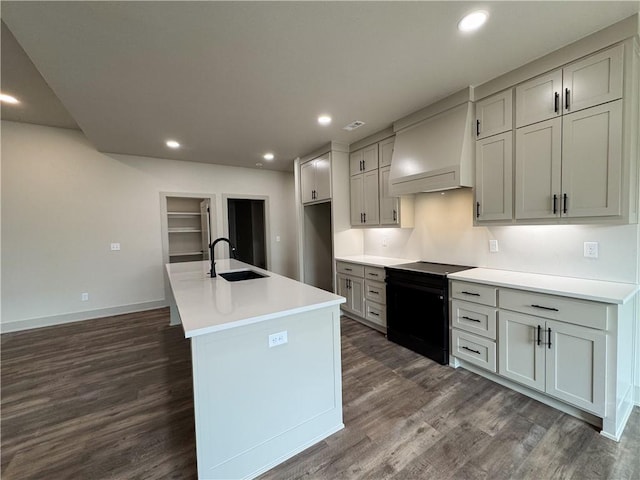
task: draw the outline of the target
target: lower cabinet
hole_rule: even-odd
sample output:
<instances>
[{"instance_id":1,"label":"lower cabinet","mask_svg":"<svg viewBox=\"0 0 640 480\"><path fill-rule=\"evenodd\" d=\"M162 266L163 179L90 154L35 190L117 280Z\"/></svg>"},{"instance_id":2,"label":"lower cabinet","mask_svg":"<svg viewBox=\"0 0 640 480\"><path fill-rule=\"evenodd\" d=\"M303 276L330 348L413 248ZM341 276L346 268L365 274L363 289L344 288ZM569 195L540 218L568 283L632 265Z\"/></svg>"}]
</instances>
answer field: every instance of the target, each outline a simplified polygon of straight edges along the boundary
<instances>
[{"instance_id":1,"label":"lower cabinet","mask_svg":"<svg viewBox=\"0 0 640 480\"><path fill-rule=\"evenodd\" d=\"M345 297L348 301L340 306L346 315L358 321L381 332L386 333L386 285L384 281L385 275L384 268L342 261L338 261L336 265L337 277L337 294Z\"/></svg>"},{"instance_id":2,"label":"lower cabinet","mask_svg":"<svg viewBox=\"0 0 640 480\"><path fill-rule=\"evenodd\" d=\"M606 303L565 296L534 292L518 287L512 288L451 279L451 307L450 312L452 366L466 366L478 373L586 420L602 428L603 435L617 440L621 435L633 404L633 341L633 326L638 295L626 303Z\"/></svg>"},{"instance_id":3,"label":"lower cabinet","mask_svg":"<svg viewBox=\"0 0 640 480\"><path fill-rule=\"evenodd\" d=\"M606 345L606 334L602 331L561 322L506 311L499 314L499 371L500 375L599 415L603 415L605 407Z\"/></svg>"}]
</instances>

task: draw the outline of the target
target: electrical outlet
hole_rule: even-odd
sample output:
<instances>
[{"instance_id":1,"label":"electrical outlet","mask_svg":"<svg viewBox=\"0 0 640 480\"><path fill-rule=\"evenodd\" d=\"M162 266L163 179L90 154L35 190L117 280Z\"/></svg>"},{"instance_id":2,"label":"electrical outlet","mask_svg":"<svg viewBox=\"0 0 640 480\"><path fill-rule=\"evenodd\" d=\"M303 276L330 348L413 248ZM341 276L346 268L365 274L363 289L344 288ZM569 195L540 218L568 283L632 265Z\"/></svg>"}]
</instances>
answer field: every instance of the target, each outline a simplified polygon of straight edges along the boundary
<instances>
[{"instance_id":1,"label":"electrical outlet","mask_svg":"<svg viewBox=\"0 0 640 480\"><path fill-rule=\"evenodd\" d=\"M269 335L268 343L270 348L280 345L288 343L288 340L287 331L284 331Z\"/></svg>"},{"instance_id":2,"label":"electrical outlet","mask_svg":"<svg viewBox=\"0 0 640 480\"><path fill-rule=\"evenodd\" d=\"M498 242L497 240L493 239L491 240L489 240L489 248L491 253L496 253L499 251Z\"/></svg>"},{"instance_id":3,"label":"electrical outlet","mask_svg":"<svg viewBox=\"0 0 640 480\"><path fill-rule=\"evenodd\" d=\"M387 247L388 245L388 238L386 237L382 237L382 247Z\"/></svg>"},{"instance_id":4,"label":"electrical outlet","mask_svg":"<svg viewBox=\"0 0 640 480\"><path fill-rule=\"evenodd\" d=\"M598 242L584 242L584 257L591 258L598 258Z\"/></svg>"},{"instance_id":5,"label":"electrical outlet","mask_svg":"<svg viewBox=\"0 0 640 480\"><path fill-rule=\"evenodd\" d=\"M276 235L275 240L276 242L280 242L281 241L281 237L278 235Z\"/></svg>"},{"instance_id":6,"label":"electrical outlet","mask_svg":"<svg viewBox=\"0 0 640 480\"><path fill-rule=\"evenodd\" d=\"M111 243L110 247L111 251L119 251L121 250L120 243Z\"/></svg>"},{"instance_id":7,"label":"electrical outlet","mask_svg":"<svg viewBox=\"0 0 640 480\"><path fill-rule=\"evenodd\" d=\"M88 301L89 299L89 294L87 292L83 292L82 294L81 292L81 301Z\"/></svg>"}]
</instances>

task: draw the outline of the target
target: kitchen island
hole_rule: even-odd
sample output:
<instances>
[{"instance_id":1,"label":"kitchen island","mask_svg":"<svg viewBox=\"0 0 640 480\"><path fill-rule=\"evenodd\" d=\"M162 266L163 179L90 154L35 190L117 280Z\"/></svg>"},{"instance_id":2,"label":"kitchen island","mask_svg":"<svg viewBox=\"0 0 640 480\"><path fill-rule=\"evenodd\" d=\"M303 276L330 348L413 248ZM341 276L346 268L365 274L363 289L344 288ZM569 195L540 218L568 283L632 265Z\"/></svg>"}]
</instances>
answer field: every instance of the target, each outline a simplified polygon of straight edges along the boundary
<instances>
[{"instance_id":1,"label":"kitchen island","mask_svg":"<svg viewBox=\"0 0 640 480\"><path fill-rule=\"evenodd\" d=\"M171 289L171 324L181 323L186 337L191 339L198 476L202 479L228 479L253 478L343 428L340 341L339 305L345 298L235 260L217 260L217 278L209 277L210 262L194 262L166 264L166 273ZM220 274L248 269L267 276L250 280L228 281Z\"/></svg>"}]
</instances>

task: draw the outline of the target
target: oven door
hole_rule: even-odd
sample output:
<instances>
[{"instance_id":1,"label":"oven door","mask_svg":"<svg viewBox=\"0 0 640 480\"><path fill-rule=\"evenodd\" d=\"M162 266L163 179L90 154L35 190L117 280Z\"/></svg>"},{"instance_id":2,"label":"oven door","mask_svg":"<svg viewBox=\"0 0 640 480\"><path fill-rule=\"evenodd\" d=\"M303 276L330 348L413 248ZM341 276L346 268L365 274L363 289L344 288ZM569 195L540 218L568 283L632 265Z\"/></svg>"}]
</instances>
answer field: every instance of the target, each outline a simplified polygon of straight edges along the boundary
<instances>
[{"instance_id":1,"label":"oven door","mask_svg":"<svg viewBox=\"0 0 640 480\"><path fill-rule=\"evenodd\" d=\"M398 273L387 275L387 339L417 352L443 365L448 364L449 333L448 328L448 302L446 296L446 279L430 280L419 274L415 275Z\"/></svg>"}]
</instances>

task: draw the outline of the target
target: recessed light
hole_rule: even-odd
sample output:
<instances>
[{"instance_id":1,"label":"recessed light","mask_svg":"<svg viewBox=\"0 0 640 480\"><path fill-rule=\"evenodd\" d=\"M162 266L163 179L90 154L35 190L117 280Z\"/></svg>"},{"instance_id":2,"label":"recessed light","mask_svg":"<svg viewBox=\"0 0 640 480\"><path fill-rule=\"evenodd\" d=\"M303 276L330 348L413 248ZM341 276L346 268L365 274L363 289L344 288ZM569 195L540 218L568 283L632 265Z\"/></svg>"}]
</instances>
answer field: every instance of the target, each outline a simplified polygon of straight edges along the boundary
<instances>
[{"instance_id":1,"label":"recessed light","mask_svg":"<svg viewBox=\"0 0 640 480\"><path fill-rule=\"evenodd\" d=\"M7 94L0 94L0 101L4 102L5 103L15 104L20 103L19 100L12 96Z\"/></svg>"},{"instance_id":2,"label":"recessed light","mask_svg":"<svg viewBox=\"0 0 640 480\"><path fill-rule=\"evenodd\" d=\"M318 117L318 123L321 125L325 126L330 124L332 120L330 116L326 115L322 115Z\"/></svg>"},{"instance_id":3,"label":"recessed light","mask_svg":"<svg viewBox=\"0 0 640 480\"><path fill-rule=\"evenodd\" d=\"M264 159L269 161L274 159L274 154L272 153L267 153L263 155L263 157Z\"/></svg>"},{"instance_id":4,"label":"recessed light","mask_svg":"<svg viewBox=\"0 0 640 480\"><path fill-rule=\"evenodd\" d=\"M483 10L479 10L470 13L461 19L458 24L458 29L464 32L468 32L476 30L484 24L488 18L488 12Z\"/></svg>"},{"instance_id":5,"label":"recessed light","mask_svg":"<svg viewBox=\"0 0 640 480\"><path fill-rule=\"evenodd\" d=\"M171 148L176 149L180 147L181 146L180 143L174 140L168 140L167 142L166 140L166 145Z\"/></svg>"}]
</instances>

